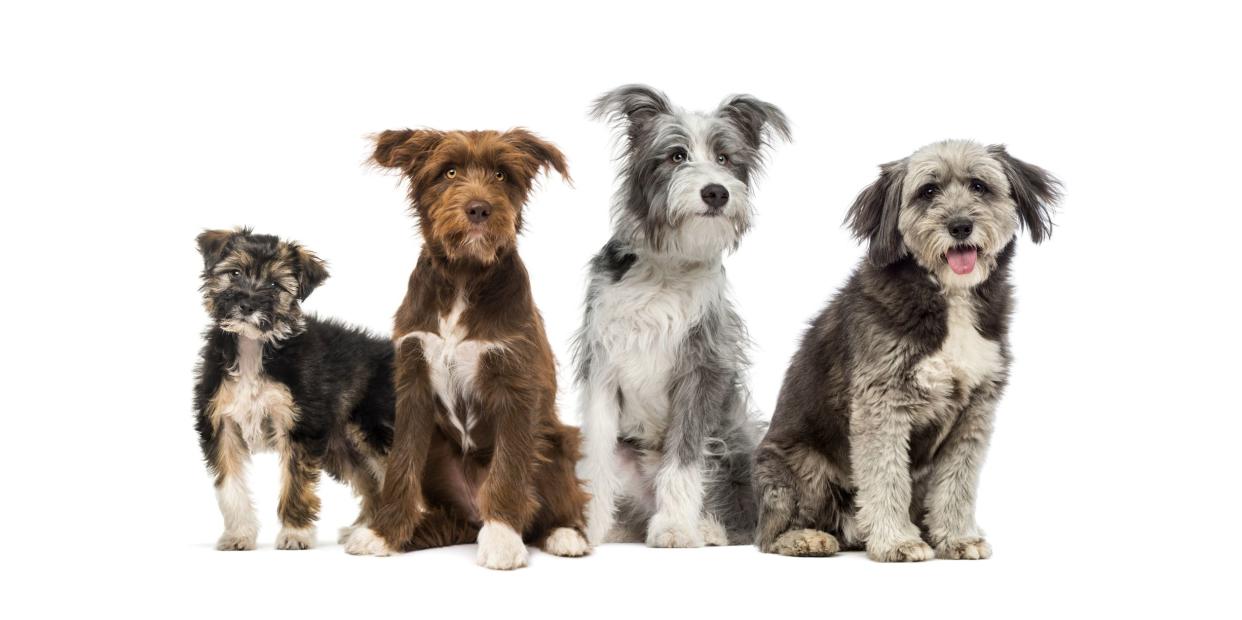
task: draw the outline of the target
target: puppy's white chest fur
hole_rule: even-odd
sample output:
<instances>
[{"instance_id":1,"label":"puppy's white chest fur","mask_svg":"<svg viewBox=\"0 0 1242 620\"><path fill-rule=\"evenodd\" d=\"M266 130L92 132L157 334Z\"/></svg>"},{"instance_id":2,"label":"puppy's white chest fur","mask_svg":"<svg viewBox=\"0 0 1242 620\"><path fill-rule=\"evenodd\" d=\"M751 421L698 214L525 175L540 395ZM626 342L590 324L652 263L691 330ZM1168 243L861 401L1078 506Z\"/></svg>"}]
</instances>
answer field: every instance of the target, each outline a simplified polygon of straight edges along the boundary
<instances>
[{"instance_id":1,"label":"puppy's white chest fur","mask_svg":"<svg viewBox=\"0 0 1242 620\"><path fill-rule=\"evenodd\" d=\"M449 422L459 433L463 450L469 450L475 446L470 434L477 422L477 413L472 402L480 359L485 353L504 348L500 343L489 342L469 339L468 331L461 319L466 307L464 299L458 298L449 313L440 317L437 333L417 331L404 335L402 339L413 337L421 340L424 357L427 363L432 387L447 411Z\"/></svg>"},{"instance_id":2,"label":"puppy's white chest fur","mask_svg":"<svg viewBox=\"0 0 1242 620\"><path fill-rule=\"evenodd\" d=\"M962 398L966 397L975 387L1002 372L1004 364L999 342L982 337L977 328L977 311L967 291L951 292L947 295L947 334L940 349L920 362L916 375L924 387L932 391L946 394L951 391L955 381L962 389Z\"/></svg>"},{"instance_id":3,"label":"puppy's white chest fur","mask_svg":"<svg viewBox=\"0 0 1242 620\"><path fill-rule=\"evenodd\" d=\"M263 371L262 346L258 340L246 337L239 337L237 362L220 386L212 402L212 415L216 422L226 419L236 423L249 450L253 452L261 452L273 449L286 437L288 431L296 421L296 412L291 395L286 386L269 378Z\"/></svg>"},{"instance_id":4,"label":"puppy's white chest fur","mask_svg":"<svg viewBox=\"0 0 1242 620\"><path fill-rule=\"evenodd\" d=\"M619 431L625 436L656 440L664 435L669 413L669 383L679 356L679 350L689 331L703 316L706 309L724 293L724 277L719 265L667 266L639 260L620 282L602 288L594 307L593 328L606 356L599 361L610 369L621 392L622 404Z\"/></svg>"}]
</instances>

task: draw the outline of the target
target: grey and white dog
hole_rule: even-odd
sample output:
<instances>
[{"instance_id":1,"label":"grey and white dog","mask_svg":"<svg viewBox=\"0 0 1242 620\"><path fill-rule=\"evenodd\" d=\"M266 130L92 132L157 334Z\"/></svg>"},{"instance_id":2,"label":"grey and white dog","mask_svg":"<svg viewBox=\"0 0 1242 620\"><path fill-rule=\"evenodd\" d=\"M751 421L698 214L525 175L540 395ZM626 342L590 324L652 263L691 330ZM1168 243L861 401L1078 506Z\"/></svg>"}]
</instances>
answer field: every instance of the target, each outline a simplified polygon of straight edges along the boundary
<instances>
[{"instance_id":1,"label":"grey and white dog","mask_svg":"<svg viewBox=\"0 0 1242 620\"><path fill-rule=\"evenodd\" d=\"M1006 337L1013 299L1008 274L1019 228L1026 227L1037 244L1051 234L1050 210L1059 196L1060 185L1048 172L1010 156L1003 146L986 147L969 141L947 141L926 146L905 159L883 165L879 179L861 193L846 217L856 237L869 240L869 254L828 307L813 321L788 370L769 431L756 452L755 472L760 514L756 540L762 551L797 556L831 555L841 548L864 548L877 561L921 561L933 558L986 559L992 552L975 520L976 484L992 429L993 413L1006 382L1010 356Z\"/></svg>"},{"instance_id":2,"label":"grey and white dog","mask_svg":"<svg viewBox=\"0 0 1242 620\"><path fill-rule=\"evenodd\" d=\"M745 383L747 334L730 301L721 257L738 246L754 215L749 190L773 136L789 139L788 121L777 107L746 95L731 96L710 113L689 112L673 106L665 95L646 86L630 84L597 99L592 114L615 124L625 148L613 213L613 236L591 263L584 322L576 338L575 357L585 440L579 475L589 483L588 537L592 543L632 541L663 548L752 543L756 514L750 458L763 428L752 413Z\"/></svg>"}]
</instances>

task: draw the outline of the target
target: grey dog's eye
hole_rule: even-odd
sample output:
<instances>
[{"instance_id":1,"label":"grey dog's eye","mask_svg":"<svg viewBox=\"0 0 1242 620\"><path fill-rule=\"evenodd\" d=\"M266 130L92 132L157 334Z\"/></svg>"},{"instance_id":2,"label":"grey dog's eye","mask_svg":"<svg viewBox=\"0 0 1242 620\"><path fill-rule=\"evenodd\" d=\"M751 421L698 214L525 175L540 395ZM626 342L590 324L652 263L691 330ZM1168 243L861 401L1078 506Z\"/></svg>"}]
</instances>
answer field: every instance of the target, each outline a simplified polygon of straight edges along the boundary
<instances>
[{"instance_id":1,"label":"grey dog's eye","mask_svg":"<svg viewBox=\"0 0 1242 620\"><path fill-rule=\"evenodd\" d=\"M680 150L673 153L670 160L674 163L682 163L686 158L686 153Z\"/></svg>"},{"instance_id":2,"label":"grey dog's eye","mask_svg":"<svg viewBox=\"0 0 1242 620\"><path fill-rule=\"evenodd\" d=\"M989 190L986 184L978 179L972 179L970 183L970 187L971 191L977 194L986 194Z\"/></svg>"},{"instance_id":3,"label":"grey dog's eye","mask_svg":"<svg viewBox=\"0 0 1242 620\"><path fill-rule=\"evenodd\" d=\"M724 154L719 154L717 158L717 163L721 165L725 165L729 163L729 157Z\"/></svg>"},{"instance_id":4,"label":"grey dog's eye","mask_svg":"<svg viewBox=\"0 0 1242 620\"><path fill-rule=\"evenodd\" d=\"M940 189L936 184L928 184L919 189L919 195L924 198L929 199L934 198L939 193Z\"/></svg>"}]
</instances>

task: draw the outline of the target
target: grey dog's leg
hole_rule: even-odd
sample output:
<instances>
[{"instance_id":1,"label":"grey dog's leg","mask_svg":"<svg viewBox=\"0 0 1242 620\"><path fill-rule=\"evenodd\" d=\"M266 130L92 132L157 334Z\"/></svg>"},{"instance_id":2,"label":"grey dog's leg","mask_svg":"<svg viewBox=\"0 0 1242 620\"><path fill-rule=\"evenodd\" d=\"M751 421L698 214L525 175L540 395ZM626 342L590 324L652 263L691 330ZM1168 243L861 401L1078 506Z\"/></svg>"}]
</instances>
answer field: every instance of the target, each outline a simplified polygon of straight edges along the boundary
<instances>
[{"instance_id":1,"label":"grey dog's leg","mask_svg":"<svg viewBox=\"0 0 1242 620\"><path fill-rule=\"evenodd\" d=\"M851 460L857 491L857 523L866 537L867 555L875 561L893 562L930 560L933 556L932 549L921 539L919 530L910 519L912 491L908 449L911 426L909 413L891 403L902 400L902 395L884 392L860 402L856 400L851 417Z\"/></svg>"},{"instance_id":2,"label":"grey dog's leg","mask_svg":"<svg viewBox=\"0 0 1242 620\"><path fill-rule=\"evenodd\" d=\"M827 529L834 529L831 524L839 521L845 507L838 505L837 499L843 494L836 493L831 480L831 469L824 458L803 447L781 449L770 443L763 443L757 451L755 457L755 471L756 489L759 499L759 522L755 539L762 552L794 556L825 556L835 554L840 549L840 541Z\"/></svg>"},{"instance_id":3,"label":"grey dog's leg","mask_svg":"<svg viewBox=\"0 0 1242 620\"><path fill-rule=\"evenodd\" d=\"M993 415L1000 389L980 388L965 409L939 450L932 466L926 501L926 524L929 537L938 557L950 559L987 559L991 554L991 547L984 539L984 535L975 522L975 507L977 482L991 434Z\"/></svg>"}]
</instances>

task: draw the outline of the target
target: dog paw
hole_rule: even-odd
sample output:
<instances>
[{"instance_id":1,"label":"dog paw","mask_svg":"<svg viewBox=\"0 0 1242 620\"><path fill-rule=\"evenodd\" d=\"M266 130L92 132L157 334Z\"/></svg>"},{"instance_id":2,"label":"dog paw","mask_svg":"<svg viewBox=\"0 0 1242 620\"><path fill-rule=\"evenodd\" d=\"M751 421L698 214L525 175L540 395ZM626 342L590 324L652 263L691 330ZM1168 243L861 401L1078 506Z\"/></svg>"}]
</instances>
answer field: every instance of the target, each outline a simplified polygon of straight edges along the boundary
<instances>
[{"instance_id":1,"label":"dog paw","mask_svg":"<svg viewBox=\"0 0 1242 620\"><path fill-rule=\"evenodd\" d=\"M543 545L543 550L551 554L564 557L578 557L587 555L592 548L582 534L572 528L562 527L554 530L548 537Z\"/></svg>"},{"instance_id":2,"label":"dog paw","mask_svg":"<svg viewBox=\"0 0 1242 620\"><path fill-rule=\"evenodd\" d=\"M991 545L982 537L967 537L956 539L950 539L936 546L935 553L937 558L957 560L979 560L991 558L992 552Z\"/></svg>"},{"instance_id":3,"label":"dog paw","mask_svg":"<svg viewBox=\"0 0 1242 620\"><path fill-rule=\"evenodd\" d=\"M664 522L657 516L650 521L646 543L649 547L666 548L692 548L704 546L704 536L697 526L674 523Z\"/></svg>"},{"instance_id":4,"label":"dog paw","mask_svg":"<svg viewBox=\"0 0 1242 620\"><path fill-rule=\"evenodd\" d=\"M477 537L478 549L477 561L479 565L496 570L510 570L527 566L528 550L520 535L510 526L498 521L486 521L480 530Z\"/></svg>"},{"instance_id":5,"label":"dog paw","mask_svg":"<svg viewBox=\"0 0 1242 620\"><path fill-rule=\"evenodd\" d=\"M299 528L283 527L278 534L276 541L276 548L280 550L305 550L314 547L316 542L316 531L314 527Z\"/></svg>"},{"instance_id":6,"label":"dog paw","mask_svg":"<svg viewBox=\"0 0 1242 620\"><path fill-rule=\"evenodd\" d=\"M704 516L699 523L699 528L702 539L705 546L728 546L728 536L724 527L713 516Z\"/></svg>"},{"instance_id":7,"label":"dog paw","mask_svg":"<svg viewBox=\"0 0 1242 620\"><path fill-rule=\"evenodd\" d=\"M915 538L901 539L890 542L877 542L869 541L866 546L867 556L873 560L881 562L918 562L930 560L934 557L933 549L920 539Z\"/></svg>"},{"instance_id":8,"label":"dog paw","mask_svg":"<svg viewBox=\"0 0 1242 620\"><path fill-rule=\"evenodd\" d=\"M216 550L227 551L241 551L252 550L256 548L257 532L231 532L227 531L220 536L216 545Z\"/></svg>"},{"instance_id":9,"label":"dog paw","mask_svg":"<svg viewBox=\"0 0 1242 620\"><path fill-rule=\"evenodd\" d=\"M782 534L770 545L766 551L786 556L801 557L824 557L836 554L840 549L839 541L832 535L822 531L811 529L800 529L788 531Z\"/></svg>"},{"instance_id":10,"label":"dog paw","mask_svg":"<svg viewBox=\"0 0 1242 620\"><path fill-rule=\"evenodd\" d=\"M350 534L348 539L344 544L346 553L353 555L364 555L387 556L393 553L382 537L377 534L369 527L358 527Z\"/></svg>"},{"instance_id":11,"label":"dog paw","mask_svg":"<svg viewBox=\"0 0 1242 620\"><path fill-rule=\"evenodd\" d=\"M344 545L349 539L353 533L359 527L356 525L352 525L339 528L337 540L337 544Z\"/></svg>"}]
</instances>

